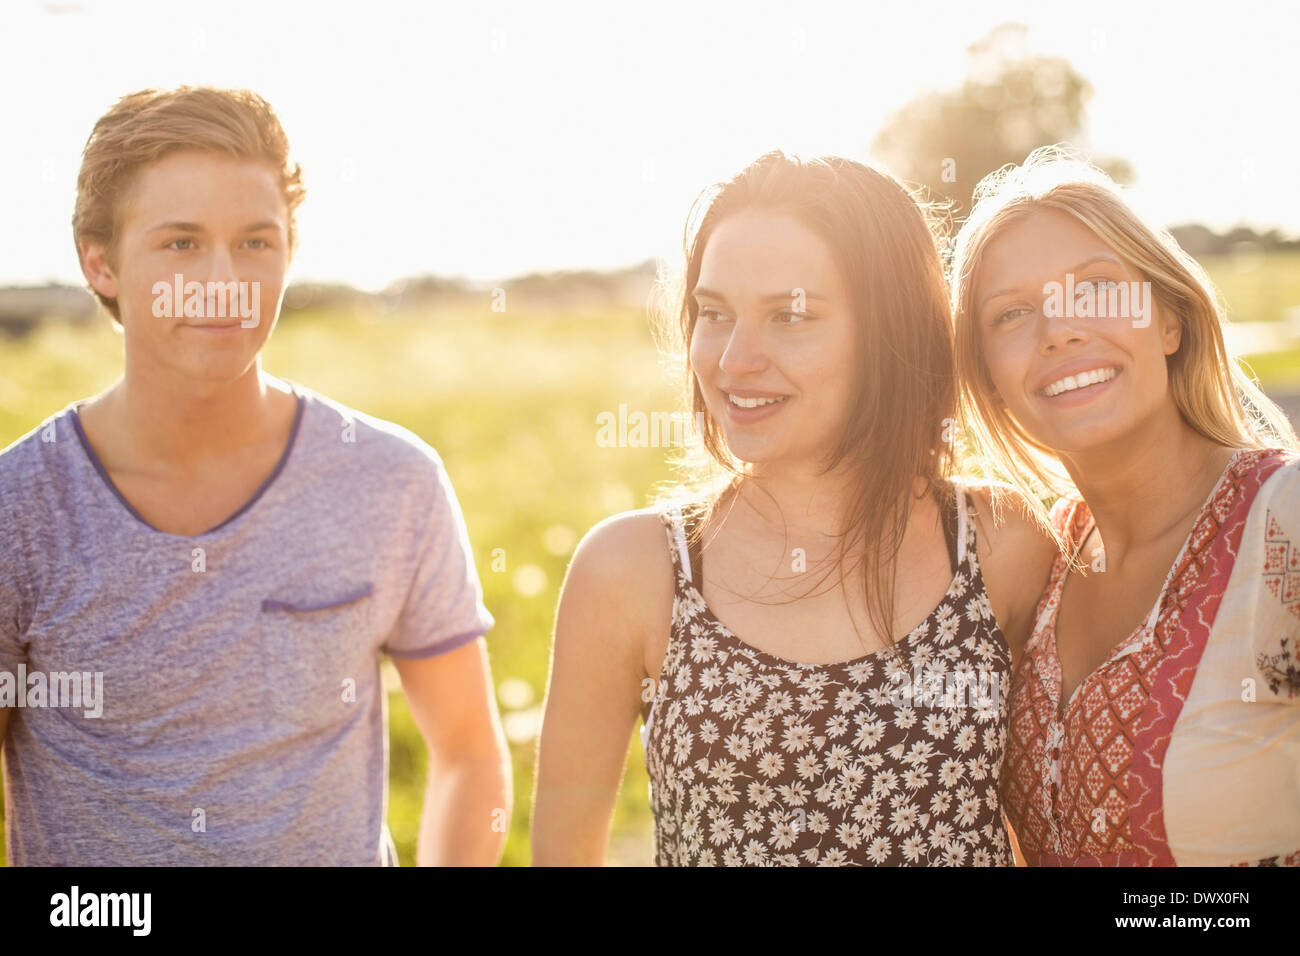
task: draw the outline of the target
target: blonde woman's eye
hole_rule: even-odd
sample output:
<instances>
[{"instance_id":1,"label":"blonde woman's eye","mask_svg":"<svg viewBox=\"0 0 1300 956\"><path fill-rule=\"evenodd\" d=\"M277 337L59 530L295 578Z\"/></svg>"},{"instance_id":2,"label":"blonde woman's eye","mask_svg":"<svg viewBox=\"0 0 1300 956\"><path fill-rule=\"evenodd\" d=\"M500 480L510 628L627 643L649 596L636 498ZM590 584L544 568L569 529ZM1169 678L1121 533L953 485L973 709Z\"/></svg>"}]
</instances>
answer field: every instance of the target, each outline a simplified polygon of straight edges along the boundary
<instances>
[{"instance_id":1,"label":"blonde woman's eye","mask_svg":"<svg viewBox=\"0 0 1300 956\"><path fill-rule=\"evenodd\" d=\"M993 325L999 325L1012 320L1029 311L1028 309L1017 307L1005 311L996 316L993 321Z\"/></svg>"},{"instance_id":2,"label":"blonde woman's eye","mask_svg":"<svg viewBox=\"0 0 1300 956\"><path fill-rule=\"evenodd\" d=\"M1106 278L1095 278L1082 281L1075 286L1076 297L1080 295L1088 293L1094 294L1104 291L1113 287L1117 287L1118 283L1113 280Z\"/></svg>"},{"instance_id":3,"label":"blonde woman's eye","mask_svg":"<svg viewBox=\"0 0 1300 956\"><path fill-rule=\"evenodd\" d=\"M716 316L720 318L722 317L721 313L714 309L707 307L701 307L698 314L698 319L708 322L714 321L711 317Z\"/></svg>"}]
</instances>

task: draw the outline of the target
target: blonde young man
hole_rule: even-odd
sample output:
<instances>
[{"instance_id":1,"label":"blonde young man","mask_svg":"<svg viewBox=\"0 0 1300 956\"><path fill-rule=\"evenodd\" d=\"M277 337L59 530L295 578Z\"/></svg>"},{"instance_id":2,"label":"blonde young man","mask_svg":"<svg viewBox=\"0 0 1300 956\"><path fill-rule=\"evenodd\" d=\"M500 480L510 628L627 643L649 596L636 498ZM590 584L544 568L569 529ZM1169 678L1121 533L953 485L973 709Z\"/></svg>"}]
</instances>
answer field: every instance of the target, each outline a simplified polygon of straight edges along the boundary
<instances>
[{"instance_id":1,"label":"blonde young man","mask_svg":"<svg viewBox=\"0 0 1300 956\"><path fill-rule=\"evenodd\" d=\"M74 234L83 274L124 335L125 375L104 394L70 405L0 454L0 737L3 741L7 856L18 865L394 865L397 859L386 825L388 747L380 655L392 657L430 758L418 856L423 864L494 864L501 854L511 775L482 639L494 621L485 607L461 511L440 457L414 434L262 372L259 355L276 322L296 238L294 216L304 191L283 130L267 103L251 92L186 87L128 95L98 121L87 145L78 181Z\"/></svg>"}]
</instances>

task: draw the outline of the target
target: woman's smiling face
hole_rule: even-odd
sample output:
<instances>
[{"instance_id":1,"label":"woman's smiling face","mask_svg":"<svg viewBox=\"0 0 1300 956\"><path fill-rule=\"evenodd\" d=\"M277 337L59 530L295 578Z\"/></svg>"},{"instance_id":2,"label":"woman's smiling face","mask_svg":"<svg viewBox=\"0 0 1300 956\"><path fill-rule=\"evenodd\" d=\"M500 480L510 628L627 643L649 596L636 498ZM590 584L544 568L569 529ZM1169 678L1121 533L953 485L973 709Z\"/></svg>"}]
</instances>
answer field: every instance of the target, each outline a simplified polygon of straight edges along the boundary
<instances>
[{"instance_id":1,"label":"woman's smiling face","mask_svg":"<svg viewBox=\"0 0 1300 956\"><path fill-rule=\"evenodd\" d=\"M733 213L718 223L707 240L693 297L699 310L690 341L690 361L709 414L719 423L730 451L742 461L765 465L823 460L840 438L847 423L854 382L857 337L852 304L828 245L796 218L780 212L752 209Z\"/></svg>"},{"instance_id":2,"label":"woman's smiling face","mask_svg":"<svg viewBox=\"0 0 1300 956\"><path fill-rule=\"evenodd\" d=\"M1051 208L1036 208L1015 219L988 243L974 279L973 312L984 360L995 389L1008 410L1033 439L1060 453L1081 452L1125 437L1172 404L1165 357L1177 351L1180 341L1179 322L1153 300L1143 276L1075 217ZM1146 297L1130 299L1130 308L1098 317L1074 314L1085 310L1078 297L1052 301L1049 283L1058 283L1057 290L1096 291L1099 302L1111 283L1131 283L1126 290ZM1147 302L1146 315L1137 314L1138 301Z\"/></svg>"}]
</instances>

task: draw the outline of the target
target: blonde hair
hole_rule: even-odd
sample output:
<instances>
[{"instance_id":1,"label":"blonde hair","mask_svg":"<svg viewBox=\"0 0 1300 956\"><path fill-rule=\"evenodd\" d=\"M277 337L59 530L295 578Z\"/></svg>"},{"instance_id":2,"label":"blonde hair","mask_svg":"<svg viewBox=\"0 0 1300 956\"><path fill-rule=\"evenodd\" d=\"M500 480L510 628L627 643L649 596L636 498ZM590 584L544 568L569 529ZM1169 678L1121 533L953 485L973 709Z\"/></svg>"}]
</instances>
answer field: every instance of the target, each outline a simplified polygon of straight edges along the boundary
<instances>
[{"instance_id":1,"label":"blonde hair","mask_svg":"<svg viewBox=\"0 0 1300 956\"><path fill-rule=\"evenodd\" d=\"M140 169L178 150L196 150L221 153L267 163L277 172L288 212L287 237L291 255L296 246L295 211L305 197L300 165L290 163L288 138L270 105L253 91L183 86L170 91L144 90L123 97L97 121L86 144L78 176L76 200L72 224L78 257L87 243L103 244L110 265L115 265L117 229L120 224L119 202ZM94 292L115 321L121 322L117 302Z\"/></svg>"},{"instance_id":2,"label":"blonde hair","mask_svg":"<svg viewBox=\"0 0 1300 956\"><path fill-rule=\"evenodd\" d=\"M1161 309L1177 318L1181 328L1180 348L1166 358L1171 396L1184 421L1195 431L1219 445L1242 448L1297 447L1296 434L1283 412L1265 395L1227 347L1223 333L1226 311L1204 269L1164 230L1149 226L1130 206L1115 183L1102 171L1060 147L1043 147L1032 152L1021 167L1005 167L984 178L976 188L973 211L955 238L950 277L962 426L970 443L996 475L1012 483L1025 497L1039 522L1050 531L1049 515L1043 498L1078 493L1056 454L1030 436L997 399L983 354L974 305L974 280L988 245L1008 226L1034 209L1053 209L1072 216L1142 273Z\"/></svg>"}]
</instances>

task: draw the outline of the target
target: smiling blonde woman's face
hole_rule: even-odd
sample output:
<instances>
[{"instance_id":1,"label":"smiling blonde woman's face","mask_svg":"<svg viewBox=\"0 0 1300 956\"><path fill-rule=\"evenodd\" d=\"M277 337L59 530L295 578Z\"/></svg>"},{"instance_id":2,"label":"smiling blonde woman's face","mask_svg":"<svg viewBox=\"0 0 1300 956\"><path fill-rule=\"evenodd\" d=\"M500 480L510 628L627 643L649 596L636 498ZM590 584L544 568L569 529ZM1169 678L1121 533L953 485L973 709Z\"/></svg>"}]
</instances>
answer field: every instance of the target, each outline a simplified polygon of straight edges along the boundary
<instances>
[{"instance_id":1,"label":"smiling blonde woman's face","mask_svg":"<svg viewBox=\"0 0 1300 956\"><path fill-rule=\"evenodd\" d=\"M1173 406L1165 358L1180 347L1178 320L1159 307L1142 275L1074 217L1055 209L1037 208L1015 218L988 243L974 278L973 313L984 361L1000 401L1033 439L1060 453L1084 452L1130 436L1145 422ZM1115 310L1116 300L1128 303Z\"/></svg>"},{"instance_id":2,"label":"smiling blonde woman's face","mask_svg":"<svg viewBox=\"0 0 1300 956\"><path fill-rule=\"evenodd\" d=\"M849 294L827 244L795 218L778 213L750 209L727 216L714 229L703 252L699 276L693 294L699 311L690 342L690 361L709 413L722 429L730 452L742 461L767 464L821 460L838 441L847 422L855 375L855 327Z\"/></svg>"}]
</instances>

